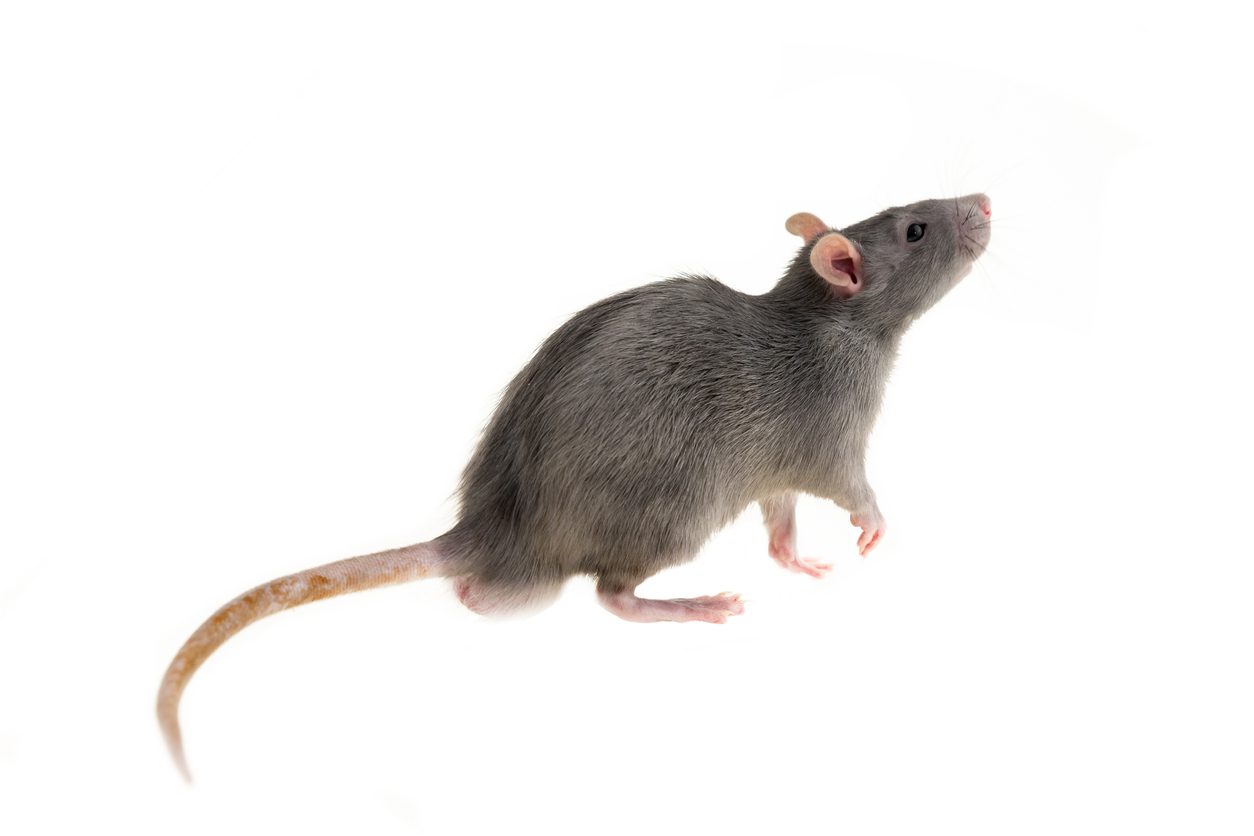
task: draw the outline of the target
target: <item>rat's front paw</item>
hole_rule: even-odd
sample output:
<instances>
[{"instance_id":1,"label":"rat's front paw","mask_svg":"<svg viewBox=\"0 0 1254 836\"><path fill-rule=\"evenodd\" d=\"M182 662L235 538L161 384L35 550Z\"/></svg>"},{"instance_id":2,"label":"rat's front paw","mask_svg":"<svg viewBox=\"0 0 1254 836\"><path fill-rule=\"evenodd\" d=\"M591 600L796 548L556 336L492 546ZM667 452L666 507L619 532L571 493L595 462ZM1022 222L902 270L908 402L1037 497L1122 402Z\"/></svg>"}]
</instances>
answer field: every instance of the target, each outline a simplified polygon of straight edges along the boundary
<instances>
[{"instance_id":1,"label":"rat's front paw","mask_svg":"<svg viewBox=\"0 0 1254 836\"><path fill-rule=\"evenodd\" d=\"M851 523L863 530L857 542L860 555L864 557L881 541L886 531L886 524L877 507L865 511L855 512L850 515Z\"/></svg>"},{"instance_id":2,"label":"rat's front paw","mask_svg":"<svg viewBox=\"0 0 1254 836\"><path fill-rule=\"evenodd\" d=\"M793 548L780 549L772 545L770 552L771 556L782 566L789 570L803 573L816 578L822 578L832 569L831 564L811 558L799 557Z\"/></svg>"}]
</instances>

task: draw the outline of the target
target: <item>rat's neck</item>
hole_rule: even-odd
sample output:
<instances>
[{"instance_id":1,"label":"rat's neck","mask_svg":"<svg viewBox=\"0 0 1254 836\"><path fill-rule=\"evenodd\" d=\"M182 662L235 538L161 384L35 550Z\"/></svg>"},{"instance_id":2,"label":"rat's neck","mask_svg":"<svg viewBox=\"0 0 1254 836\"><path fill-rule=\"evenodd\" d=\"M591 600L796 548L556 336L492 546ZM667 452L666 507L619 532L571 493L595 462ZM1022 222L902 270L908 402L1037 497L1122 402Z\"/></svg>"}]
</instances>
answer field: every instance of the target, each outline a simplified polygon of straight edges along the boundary
<instances>
[{"instance_id":1,"label":"rat's neck","mask_svg":"<svg viewBox=\"0 0 1254 836\"><path fill-rule=\"evenodd\" d=\"M766 301L791 308L798 313L828 321L842 330L856 330L889 344L894 348L913 320L902 321L897 318L886 316L874 303L874 299L857 296L850 299L842 299L835 295L828 283L816 275L809 263L809 247L802 249L777 284L762 297Z\"/></svg>"}]
</instances>

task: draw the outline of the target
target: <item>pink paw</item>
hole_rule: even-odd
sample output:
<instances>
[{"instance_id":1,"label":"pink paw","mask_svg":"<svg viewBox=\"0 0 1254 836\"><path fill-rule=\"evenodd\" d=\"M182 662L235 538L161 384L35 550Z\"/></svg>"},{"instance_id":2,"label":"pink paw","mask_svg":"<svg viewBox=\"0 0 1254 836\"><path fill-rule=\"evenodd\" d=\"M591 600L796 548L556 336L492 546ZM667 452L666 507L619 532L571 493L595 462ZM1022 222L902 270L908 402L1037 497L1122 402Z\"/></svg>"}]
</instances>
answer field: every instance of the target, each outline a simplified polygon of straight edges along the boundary
<instances>
[{"instance_id":1,"label":"pink paw","mask_svg":"<svg viewBox=\"0 0 1254 836\"><path fill-rule=\"evenodd\" d=\"M685 621L696 621L720 624L725 623L730 616L742 614L745 608L740 595L725 592L717 595L683 599L672 599L656 603L663 605L659 614L666 614L666 608L672 608L666 620Z\"/></svg>"},{"instance_id":2,"label":"pink paw","mask_svg":"<svg viewBox=\"0 0 1254 836\"><path fill-rule=\"evenodd\" d=\"M812 558L799 557L794 551L773 548L769 549L771 556L782 566L789 570L803 573L816 578L822 578L832 569L832 565Z\"/></svg>"},{"instance_id":3,"label":"pink paw","mask_svg":"<svg viewBox=\"0 0 1254 836\"><path fill-rule=\"evenodd\" d=\"M851 523L863 530L857 542L860 555L864 557L881 541L886 531L886 524L882 516L876 511L865 513L855 513L850 515Z\"/></svg>"}]
</instances>

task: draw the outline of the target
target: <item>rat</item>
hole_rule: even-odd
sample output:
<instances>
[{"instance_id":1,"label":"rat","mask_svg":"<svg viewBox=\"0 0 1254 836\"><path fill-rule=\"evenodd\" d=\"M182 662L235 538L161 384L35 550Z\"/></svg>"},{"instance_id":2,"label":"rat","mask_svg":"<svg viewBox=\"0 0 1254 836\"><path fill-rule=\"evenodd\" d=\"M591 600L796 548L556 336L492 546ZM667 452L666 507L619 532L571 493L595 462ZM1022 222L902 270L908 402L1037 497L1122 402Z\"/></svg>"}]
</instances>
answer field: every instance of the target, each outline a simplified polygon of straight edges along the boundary
<instances>
[{"instance_id":1,"label":"rat","mask_svg":"<svg viewBox=\"0 0 1254 836\"><path fill-rule=\"evenodd\" d=\"M723 622L745 609L739 594L656 600L636 596L636 586L660 570L693 559L705 541L756 501L762 510L772 558L790 570L821 578L832 566L797 555L795 507L799 492L827 499L849 512L863 557L880 543L887 527L865 473L865 450L902 334L972 269L991 237L991 202L983 193L894 207L838 231L810 213L795 213L784 226L804 242L778 284L760 296L739 292L707 276L683 275L616 294L577 313L549 337L506 389L461 478L459 519L450 530L430 541L326 564L264 583L222 606L186 641L163 676L157 706L159 723L179 770L190 781L178 723L178 701L193 672L229 637L263 616L326 597L432 576L450 578L459 601L480 615L533 610L553 601L568 576L594 575L600 604L628 622Z\"/></svg>"}]
</instances>

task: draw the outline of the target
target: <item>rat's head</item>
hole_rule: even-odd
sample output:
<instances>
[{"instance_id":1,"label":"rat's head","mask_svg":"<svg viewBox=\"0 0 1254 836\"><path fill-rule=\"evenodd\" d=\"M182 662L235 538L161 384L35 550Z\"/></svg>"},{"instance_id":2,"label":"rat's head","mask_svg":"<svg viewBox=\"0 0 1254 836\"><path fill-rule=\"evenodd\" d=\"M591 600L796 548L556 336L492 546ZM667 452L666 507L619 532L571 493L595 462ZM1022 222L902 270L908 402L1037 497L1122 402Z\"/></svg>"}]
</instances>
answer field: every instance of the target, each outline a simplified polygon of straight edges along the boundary
<instances>
[{"instance_id":1,"label":"rat's head","mask_svg":"<svg viewBox=\"0 0 1254 836\"><path fill-rule=\"evenodd\" d=\"M802 253L814 273L825 282L835 296L847 301L848 307L887 325L908 323L928 309L967 273L988 244L991 227L991 203L986 195L975 194L953 199L928 200L887 210L837 232L812 215L803 212L788 219L788 230L803 237L809 246Z\"/></svg>"}]
</instances>

